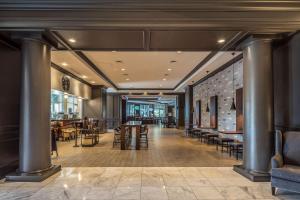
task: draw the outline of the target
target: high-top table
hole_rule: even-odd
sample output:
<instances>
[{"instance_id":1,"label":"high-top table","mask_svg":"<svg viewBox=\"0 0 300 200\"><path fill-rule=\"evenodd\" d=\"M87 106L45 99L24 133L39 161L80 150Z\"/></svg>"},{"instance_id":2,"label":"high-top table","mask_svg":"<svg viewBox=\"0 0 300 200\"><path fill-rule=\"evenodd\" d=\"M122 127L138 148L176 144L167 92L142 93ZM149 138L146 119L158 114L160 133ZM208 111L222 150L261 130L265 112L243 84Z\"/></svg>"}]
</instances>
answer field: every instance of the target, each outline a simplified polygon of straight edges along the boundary
<instances>
[{"instance_id":1,"label":"high-top table","mask_svg":"<svg viewBox=\"0 0 300 200\"><path fill-rule=\"evenodd\" d=\"M140 150L140 135L142 122L140 121L129 121L126 123L121 125L121 150L126 150L126 137L125 139L126 131L126 127L130 128L129 129L130 135L132 132L132 128L135 127L136 129L136 150Z\"/></svg>"}]
</instances>

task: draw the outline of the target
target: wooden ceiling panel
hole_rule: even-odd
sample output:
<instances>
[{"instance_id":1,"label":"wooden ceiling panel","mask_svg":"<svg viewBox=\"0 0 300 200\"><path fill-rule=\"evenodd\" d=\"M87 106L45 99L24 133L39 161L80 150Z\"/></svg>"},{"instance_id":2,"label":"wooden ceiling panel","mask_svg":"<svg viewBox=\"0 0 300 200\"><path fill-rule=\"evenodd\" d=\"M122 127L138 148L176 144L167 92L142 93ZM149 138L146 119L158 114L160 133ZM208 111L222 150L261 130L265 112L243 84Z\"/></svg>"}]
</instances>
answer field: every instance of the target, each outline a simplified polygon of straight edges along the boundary
<instances>
[{"instance_id":1,"label":"wooden ceiling panel","mask_svg":"<svg viewBox=\"0 0 300 200\"><path fill-rule=\"evenodd\" d=\"M144 31L118 30L62 30L58 32L74 50L96 50L94 49L101 50L114 50L118 49L125 50L140 50L144 48ZM73 43L68 41L71 37L77 41Z\"/></svg>"},{"instance_id":2,"label":"wooden ceiling panel","mask_svg":"<svg viewBox=\"0 0 300 200\"><path fill-rule=\"evenodd\" d=\"M207 51L218 50L223 45L216 42L220 39L229 40L239 32L229 31L176 31L172 31L151 31L151 36L150 49L155 50L186 50L191 51L195 50L200 51Z\"/></svg>"}]
</instances>

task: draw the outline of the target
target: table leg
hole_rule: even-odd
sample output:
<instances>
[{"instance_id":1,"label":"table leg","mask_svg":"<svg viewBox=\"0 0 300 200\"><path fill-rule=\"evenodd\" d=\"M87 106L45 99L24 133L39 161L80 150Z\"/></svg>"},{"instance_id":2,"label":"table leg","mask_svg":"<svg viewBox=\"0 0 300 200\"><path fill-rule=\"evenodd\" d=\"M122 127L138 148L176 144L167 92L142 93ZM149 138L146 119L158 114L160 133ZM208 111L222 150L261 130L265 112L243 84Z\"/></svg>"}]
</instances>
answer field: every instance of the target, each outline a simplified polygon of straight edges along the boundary
<instances>
[{"instance_id":1,"label":"table leg","mask_svg":"<svg viewBox=\"0 0 300 200\"><path fill-rule=\"evenodd\" d=\"M125 126L121 126L121 150L125 150L126 149L126 145L125 142L126 144L125 137L126 131Z\"/></svg>"},{"instance_id":2,"label":"table leg","mask_svg":"<svg viewBox=\"0 0 300 200\"><path fill-rule=\"evenodd\" d=\"M140 150L140 138L141 126L137 126L136 129L136 150Z\"/></svg>"}]
</instances>

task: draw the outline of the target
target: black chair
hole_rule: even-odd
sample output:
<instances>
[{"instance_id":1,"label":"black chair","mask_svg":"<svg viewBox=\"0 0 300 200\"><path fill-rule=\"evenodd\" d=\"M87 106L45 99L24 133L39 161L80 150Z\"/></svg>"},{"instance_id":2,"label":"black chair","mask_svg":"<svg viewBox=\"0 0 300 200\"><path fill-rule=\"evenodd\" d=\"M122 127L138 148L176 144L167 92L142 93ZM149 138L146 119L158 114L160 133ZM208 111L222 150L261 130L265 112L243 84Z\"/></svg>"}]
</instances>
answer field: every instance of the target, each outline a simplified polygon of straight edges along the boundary
<instances>
[{"instance_id":1,"label":"black chair","mask_svg":"<svg viewBox=\"0 0 300 200\"><path fill-rule=\"evenodd\" d=\"M271 160L272 167L271 174L271 180L272 194L275 195L276 193L276 189L279 188L295 192L300 193L300 132L288 131L283 133L283 135L281 131L276 131L275 144L275 156Z\"/></svg>"}]
</instances>

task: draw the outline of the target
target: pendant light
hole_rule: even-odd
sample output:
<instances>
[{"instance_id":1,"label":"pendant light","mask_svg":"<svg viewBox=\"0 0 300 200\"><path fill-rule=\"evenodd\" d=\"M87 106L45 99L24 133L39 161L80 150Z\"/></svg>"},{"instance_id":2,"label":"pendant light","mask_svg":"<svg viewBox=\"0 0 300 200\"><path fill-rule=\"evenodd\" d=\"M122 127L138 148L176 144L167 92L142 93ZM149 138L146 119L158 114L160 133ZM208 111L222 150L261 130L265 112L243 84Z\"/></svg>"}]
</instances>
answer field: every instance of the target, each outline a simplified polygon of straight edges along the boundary
<instances>
[{"instance_id":1,"label":"pendant light","mask_svg":"<svg viewBox=\"0 0 300 200\"><path fill-rule=\"evenodd\" d=\"M231 110L233 111L236 110L235 100L234 95L234 85L235 87L234 82L234 63L233 66L233 71L232 69L233 73L232 80L232 86L233 84L232 89L232 103L230 109ZM233 57L235 54L236 53L232 53Z\"/></svg>"},{"instance_id":2,"label":"pendant light","mask_svg":"<svg viewBox=\"0 0 300 200\"><path fill-rule=\"evenodd\" d=\"M208 79L207 81L207 89L206 87L207 92L206 97L207 97L207 101L206 112L210 112L210 109L208 103L209 99L208 98ZM208 76L209 71L206 71L207 73Z\"/></svg>"}]
</instances>

